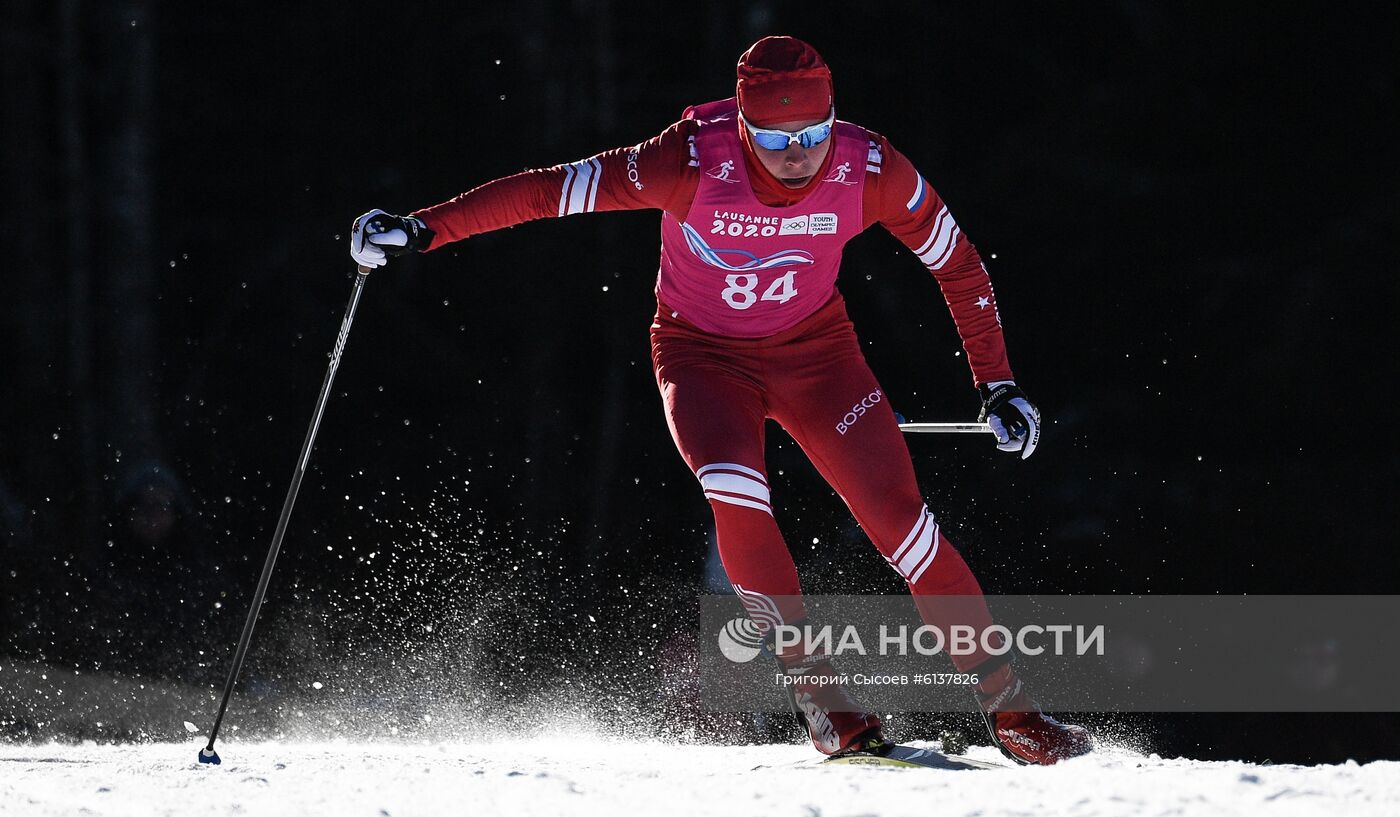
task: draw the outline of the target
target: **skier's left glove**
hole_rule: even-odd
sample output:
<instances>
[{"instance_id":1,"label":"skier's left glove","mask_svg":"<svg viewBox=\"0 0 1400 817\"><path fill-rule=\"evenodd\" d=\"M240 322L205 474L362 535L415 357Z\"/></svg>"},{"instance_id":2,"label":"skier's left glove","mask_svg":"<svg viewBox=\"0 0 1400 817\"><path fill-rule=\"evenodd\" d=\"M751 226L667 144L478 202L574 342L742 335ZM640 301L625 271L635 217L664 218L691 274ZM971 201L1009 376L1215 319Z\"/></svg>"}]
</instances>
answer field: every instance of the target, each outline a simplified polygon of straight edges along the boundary
<instances>
[{"instance_id":1,"label":"skier's left glove","mask_svg":"<svg viewBox=\"0 0 1400 817\"><path fill-rule=\"evenodd\" d=\"M375 269L387 263L386 255L395 257L425 250L432 242L435 232L427 227L419 218L413 216L403 217L393 215L379 209L374 209L357 218L352 225L350 240L352 257L358 264Z\"/></svg>"},{"instance_id":2,"label":"skier's left glove","mask_svg":"<svg viewBox=\"0 0 1400 817\"><path fill-rule=\"evenodd\" d=\"M1033 453L1038 443L1040 434L1040 412L1026 397L1023 391L1012 381L995 381L979 386L983 406L978 420L988 424L996 436L999 450L1011 452L1021 452L1021 458L1026 459Z\"/></svg>"}]
</instances>

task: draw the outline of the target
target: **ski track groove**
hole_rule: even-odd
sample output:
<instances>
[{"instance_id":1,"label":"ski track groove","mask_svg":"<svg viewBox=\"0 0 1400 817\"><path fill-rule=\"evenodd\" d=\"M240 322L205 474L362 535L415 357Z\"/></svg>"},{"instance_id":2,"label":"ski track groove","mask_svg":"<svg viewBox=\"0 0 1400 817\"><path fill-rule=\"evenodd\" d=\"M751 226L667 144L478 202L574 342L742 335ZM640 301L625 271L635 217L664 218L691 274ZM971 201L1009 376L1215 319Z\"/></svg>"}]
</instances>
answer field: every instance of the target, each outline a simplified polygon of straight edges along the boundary
<instances>
[{"instance_id":1,"label":"ski track groove","mask_svg":"<svg viewBox=\"0 0 1400 817\"><path fill-rule=\"evenodd\" d=\"M957 817L1087 817L1196 815L1400 815L1400 762L1299 766L1160 759L1113 748L1054 767L964 771L790 765L814 755L807 747L782 745L730 747L626 742L584 737L454 745L286 743L222 744L223 766L196 764L199 742L131 745L0 745L0 817L147 817L151 815L343 815L347 817L411 817L454 813L530 815L616 815L620 813L786 817L866 817L890 815ZM998 760L992 749L978 746L969 753L981 759Z\"/></svg>"}]
</instances>

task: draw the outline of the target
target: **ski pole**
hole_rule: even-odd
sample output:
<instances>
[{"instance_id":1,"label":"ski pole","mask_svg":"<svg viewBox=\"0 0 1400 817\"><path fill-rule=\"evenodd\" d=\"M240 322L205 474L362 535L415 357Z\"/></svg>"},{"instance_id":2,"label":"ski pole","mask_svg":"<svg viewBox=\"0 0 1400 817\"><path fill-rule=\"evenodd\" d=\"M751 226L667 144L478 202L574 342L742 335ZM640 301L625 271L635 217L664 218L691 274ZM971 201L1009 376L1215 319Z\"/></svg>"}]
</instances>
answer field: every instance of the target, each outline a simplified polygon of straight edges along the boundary
<instances>
[{"instance_id":1,"label":"ski pole","mask_svg":"<svg viewBox=\"0 0 1400 817\"><path fill-rule=\"evenodd\" d=\"M364 285L371 269L359 265L351 293L310 423L275 530L223 691L222 699L206 747L199 752L198 759L199 763L220 764L222 760L214 749L216 738L249 645L301 483L304 476L337 370Z\"/></svg>"},{"instance_id":2,"label":"ski pole","mask_svg":"<svg viewBox=\"0 0 1400 817\"><path fill-rule=\"evenodd\" d=\"M902 422L898 425L902 431L908 433L994 433L988 424L984 423L930 422L926 423L910 422Z\"/></svg>"}]
</instances>

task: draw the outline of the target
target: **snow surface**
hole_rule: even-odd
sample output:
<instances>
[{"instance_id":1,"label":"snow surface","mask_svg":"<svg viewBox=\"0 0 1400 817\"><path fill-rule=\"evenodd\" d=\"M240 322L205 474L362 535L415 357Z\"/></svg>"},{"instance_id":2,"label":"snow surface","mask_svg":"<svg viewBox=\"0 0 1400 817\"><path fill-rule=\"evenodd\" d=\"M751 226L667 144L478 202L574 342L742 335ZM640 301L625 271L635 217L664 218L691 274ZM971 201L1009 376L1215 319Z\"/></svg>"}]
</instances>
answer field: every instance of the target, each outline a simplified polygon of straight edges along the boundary
<instances>
[{"instance_id":1,"label":"snow surface","mask_svg":"<svg viewBox=\"0 0 1400 817\"><path fill-rule=\"evenodd\" d=\"M199 742L114 745L0 744L0 815L34 817L65 815L334 815L378 817L463 814L480 815L792 815L796 817L836 817L840 815L975 815L979 817L1046 815L1400 815L1400 761L1310 767L1163 759L1112 748L1053 767L974 771L815 766L811 749L797 745L721 746L629 742L575 735L513 742L452 744L322 743L220 743L221 767L195 763ZM974 747L968 754L983 759L1000 759L989 747Z\"/></svg>"}]
</instances>

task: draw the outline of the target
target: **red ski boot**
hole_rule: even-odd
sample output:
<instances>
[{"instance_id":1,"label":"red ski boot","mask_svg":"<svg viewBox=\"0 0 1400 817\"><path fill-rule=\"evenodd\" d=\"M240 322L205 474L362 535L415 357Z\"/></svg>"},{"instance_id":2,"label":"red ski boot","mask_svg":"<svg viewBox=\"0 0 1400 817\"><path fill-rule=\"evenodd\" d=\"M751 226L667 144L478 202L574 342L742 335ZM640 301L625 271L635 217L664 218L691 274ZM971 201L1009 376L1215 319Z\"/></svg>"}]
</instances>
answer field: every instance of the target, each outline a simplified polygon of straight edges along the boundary
<instances>
[{"instance_id":1,"label":"red ski boot","mask_svg":"<svg viewBox=\"0 0 1400 817\"><path fill-rule=\"evenodd\" d=\"M881 719L854 698L840 680L841 674L835 669L826 655L777 657L787 679L786 690L794 709L817 750L828 755L838 755L862 750L884 742Z\"/></svg>"},{"instance_id":2,"label":"red ski boot","mask_svg":"<svg viewBox=\"0 0 1400 817\"><path fill-rule=\"evenodd\" d=\"M1064 759L1084 754L1092 750L1092 741L1087 731L1080 726L1061 723L1041 711L1009 664L1003 664L992 672L977 685L977 693L984 720L995 744L1005 756L1021 764L1050 765Z\"/></svg>"}]
</instances>

